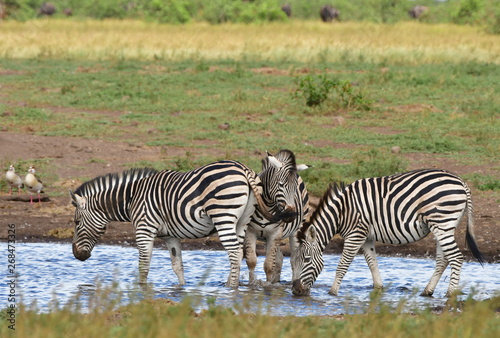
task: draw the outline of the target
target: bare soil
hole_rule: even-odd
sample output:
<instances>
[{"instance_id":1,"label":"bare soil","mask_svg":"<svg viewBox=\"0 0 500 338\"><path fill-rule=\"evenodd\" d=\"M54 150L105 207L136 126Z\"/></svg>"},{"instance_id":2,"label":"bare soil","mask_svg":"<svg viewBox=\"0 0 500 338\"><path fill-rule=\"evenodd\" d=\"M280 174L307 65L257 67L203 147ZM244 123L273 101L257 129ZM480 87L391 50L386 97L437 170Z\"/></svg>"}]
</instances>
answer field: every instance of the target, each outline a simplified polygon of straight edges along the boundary
<instances>
[{"instance_id":1,"label":"bare soil","mask_svg":"<svg viewBox=\"0 0 500 338\"><path fill-rule=\"evenodd\" d=\"M173 158L185 155L187 151L193 156L202 155L202 149L151 147L145 145L70 137L35 136L29 129L22 133L9 132L5 127L0 133L1 160L7 167L11 161L14 165L18 160L43 159L50 158L54 172L50 174L58 179L46 186L41 203L30 204L30 195L24 191L19 195L9 195L7 190L0 192L0 240L4 242L7 238L9 224L15 224L16 242L61 242L70 243L72 238L73 218L74 209L70 203L68 189L75 189L84 181L103 174L128 169L124 164L139 161L156 161L160 158ZM476 190L472 187L475 216L475 232L479 247L488 262L500 262L500 206L492 192L484 192ZM493 165L463 165L447 158L428 154L403 154L409 161L410 169L421 168L443 168L461 175L473 173L479 173L497 176L498 172L492 169ZM380 255L424 257L434 257L435 241L431 235L426 238L413 244L397 246L379 244L376 249ZM109 225L106 233L99 243L134 246L135 240L133 228L130 224L113 222ZM184 250L204 249L215 250L223 250L216 234L204 239L183 241ZM456 235L458 243L468 260L474 259L465 247L465 224L461 224ZM340 253L342 248L342 239L336 238L326 250L330 253ZM332 147L332 141L325 140L314 145ZM286 239L282 243L282 248L286 255L290 253ZM210 155L225 156L214 147ZM158 239L154 246L163 247L162 241ZM259 243L259 253L263 254L263 243ZM315 204L320 199L313 196L312 199ZM338 161L333 158L327 161Z\"/></svg>"}]
</instances>

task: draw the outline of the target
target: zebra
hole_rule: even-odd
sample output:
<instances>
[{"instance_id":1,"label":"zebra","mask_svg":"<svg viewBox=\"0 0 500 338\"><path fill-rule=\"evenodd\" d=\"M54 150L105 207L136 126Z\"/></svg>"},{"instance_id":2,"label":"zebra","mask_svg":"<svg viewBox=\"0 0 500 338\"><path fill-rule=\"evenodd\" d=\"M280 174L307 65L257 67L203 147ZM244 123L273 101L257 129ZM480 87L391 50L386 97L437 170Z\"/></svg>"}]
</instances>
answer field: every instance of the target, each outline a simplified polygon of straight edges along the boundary
<instances>
[{"instance_id":1,"label":"zebra","mask_svg":"<svg viewBox=\"0 0 500 338\"><path fill-rule=\"evenodd\" d=\"M101 176L83 184L74 191L70 191L72 203L75 207L75 231L73 241L73 253L76 258L83 261L89 258L93 248L106 229L106 225L111 221L131 222L135 228L137 245L139 252L139 283L146 283L155 236L165 239L171 258L172 267L178 278L180 286L185 284L180 246L180 239L205 237L217 231L220 239L229 256L231 268L226 286L238 287L243 241L247 224L256 207L267 217L276 222L293 214L293 209L287 201L280 196L277 203L281 206L280 213L272 215L266 209L261 197L260 179L253 170L238 162L227 160L212 163L187 172L169 170L157 171L150 169L133 169L120 173ZM277 163L276 158L270 158L271 163Z\"/></svg>"},{"instance_id":2,"label":"zebra","mask_svg":"<svg viewBox=\"0 0 500 338\"><path fill-rule=\"evenodd\" d=\"M281 272L283 259L283 255L279 247L279 242L285 238L289 238L291 252L293 253L298 245L295 234L301 224L310 211L308 199L308 193L304 183L299 175L296 173L287 178L289 187L296 187L294 199L295 211L297 215L292 222L287 223L283 222L274 223L266 219L258 210L252 215L245 238L244 245L244 255L249 271L249 284L256 284L255 269L257 263L256 246L257 238L266 240L266 256L264 264L264 268L267 282L276 283L280 281ZM279 184L284 184L276 180L275 167L270 163L268 158L262 159L262 170L259 175L263 185L263 201L271 212L278 209L272 198ZM296 165L295 156L291 151L284 149L273 156L284 165L289 165L292 171L299 172L310 167L304 164Z\"/></svg>"},{"instance_id":3,"label":"zebra","mask_svg":"<svg viewBox=\"0 0 500 338\"><path fill-rule=\"evenodd\" d=\"M337 184L330 185L309 222L304 223L297 234L299 245L296 269L300 270L300 277L292 282L292 293L298 296L308 295L312 285L323 268L323 250L336 233L344 238L344 247L337 268L334 282L329 291L330 295L338 295L341 281L354 257L361 248L372 275L374 288L382 288L382 282L377 264L374 241L393 244L404 244L418 241L432 232L436 240L436 268L428 284L420 295L431 297L443 272L449 264L451 268L450 281L446 296L450 297L457 291L463 258L454 237L455 231L463 215L467 210L466 245L481 265L486 261L479 250L475 240L473 220L473 208L470 189L460 177L445 170L435 169L421 169L390 176L360 179L349 185Z\"/></svg>"}]
</instances>

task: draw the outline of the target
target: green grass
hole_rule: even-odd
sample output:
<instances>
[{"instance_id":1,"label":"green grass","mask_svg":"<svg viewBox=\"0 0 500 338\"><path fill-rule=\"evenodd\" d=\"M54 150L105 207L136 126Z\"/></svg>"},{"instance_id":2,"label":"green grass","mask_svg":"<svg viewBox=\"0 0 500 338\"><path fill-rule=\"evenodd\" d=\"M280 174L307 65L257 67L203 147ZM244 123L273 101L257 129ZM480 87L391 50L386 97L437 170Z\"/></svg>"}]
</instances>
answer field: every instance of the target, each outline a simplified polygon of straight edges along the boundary
<instances>
[{"instance_id":1,"label":"green grass","mask_svg":"<svg viewBox=\"0 0 500 338\"><path fill-rule=\"evenodd\" d=\"M12 131L24 132L28 128L38 134L119 140L156 146L179 146L197 148L216 147L229 157L250 158L257 151L289 148L298 154L299 161L315 165L314 174L319 182L310 186L313 193L320 194L331 178L353 180L366 175L388 174L405 169L404 160L396 167L390 165L370 171L333 165L325 169L322 158L337 158L351 163L346 166L356 166L353 153L377 151L384 154L397 144L405 154L415 152L441 154L456 160L483 163L499 159L500 144L498 134L500 127L497 109L500 104L500 90L497 85L500 69L497 65L468 62L464 65L446 64L432 64L382 67L372 63L335 63L307 64L295 62L279 63L255 61L203 61L202 65L194 61L173 62L109 61L33 60L0 60L0 67L11 72L2 78L2 91L9 97L0 107L4 112L2 124ZM294 95L305 76L352 84L354 90L363 92L364 100L371 102L370 109L339 104L339 95L328 96L321 105L309 107L305 98ZM347 121L345 125L335 127L332 116L342 116ZM336 144L353 144L356 150L336 146ZM258 171L259 159L249 162ZM307 69L308 75L299 74L298 69ZM218 128L223 123L230 124L228 129ZM208 156L206 161L218 159Z\"/></svg>"},{"instance_id":2,"label":"green grass","mask_svg":"<svg viewBox=\"0 0 500 338\"><path fill-rule=\"evenodd\" d=\"M319 337L355 337L359 336L382 337L473 337L494 337L500 328L498 313L500 306L500 298L496 297L480 302L470 299L464 302L449 301L438 315L430 310L418 310L411 313L403 312L404 300L396 309L390 308L380 301L380 297L374 294L365 314L355 315L331 315L299 317L292 316L278 317L263 315L258 311L247 311L244 300L233 308L218 307L208 300L209 309L196 313L193 309L196 300L188 297L181 303L174 303L165 299L154 299L148 298L123 306L118 306L119 296L111 290L103 290L97 289L95 299L90 301L87 308L76 300L71 304L54 308L47 313L40 313L22 305L16 312L16 335L20 337L55 337L71 335L82 337L107 336L112 337L154 337L166 335L170 337ZM0 317L0 334L4 335L9 333L6 308L1 310Z\"/></svg>"}]
</instances>

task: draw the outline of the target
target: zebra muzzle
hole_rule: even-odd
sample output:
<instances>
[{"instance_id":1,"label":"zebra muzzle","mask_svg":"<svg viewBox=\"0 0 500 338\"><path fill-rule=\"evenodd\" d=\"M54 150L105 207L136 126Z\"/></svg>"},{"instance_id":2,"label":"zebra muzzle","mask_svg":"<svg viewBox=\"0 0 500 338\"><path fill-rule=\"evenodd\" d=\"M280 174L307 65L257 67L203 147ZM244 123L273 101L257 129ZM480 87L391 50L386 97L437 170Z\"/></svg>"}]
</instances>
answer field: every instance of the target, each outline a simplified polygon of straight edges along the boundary
<instances>
[{"instance_id":1,"label":"zebra muzzle","mask_svg":"<svg viewBox=\"0 0 500 338\"><path fill-rule=\"evenodd\" d=\"M282 213L282 221L286 223L290 223L294 221L298 216L297 211L296 213L296 208L292 206L287 206Z\"/></svg>"},{"instance_id":2,"label":"zebra muzzle","mask_svg":"<svg viewBox=\"0 0 500 338\"><path fill-rule=\"evenodd\" d=\"M91 255L90 251L86 250L79 250L76 244L74 242L72 246L74 257L79 260L84 261L90 257Z\"/></svg>"},{"instance_id":3,"label":"zebra muzzle","mask_svg":"<svg viewBox=\"0 0 500 338\"><path fill-rule=\"evenodd\" d=\"M310 292L310 288L305 288L302 283L299 279L295 280L294 280L292 284L292 293L296 296L309 296Z\"/></svg>"}]
</instances>

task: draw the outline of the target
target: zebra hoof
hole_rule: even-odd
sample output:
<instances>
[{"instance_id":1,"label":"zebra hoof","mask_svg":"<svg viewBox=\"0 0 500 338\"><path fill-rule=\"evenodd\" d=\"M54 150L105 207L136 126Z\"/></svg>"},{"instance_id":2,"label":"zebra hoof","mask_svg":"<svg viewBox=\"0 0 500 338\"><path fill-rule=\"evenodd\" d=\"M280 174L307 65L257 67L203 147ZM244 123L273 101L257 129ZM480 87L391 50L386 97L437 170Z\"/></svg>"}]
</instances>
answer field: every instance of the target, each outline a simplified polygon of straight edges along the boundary
<instances>
[{"instance_id":1,"label":"zebra hoof","mask_svg":"<svg viewBox=\"0 0 500 338\"><path fill-rule=\"evenodd\" d=\"M424 290L420 295L420 296L425 297L431 297L433 296L433 292L427 291Z\"/></svg>"}]
</instances>

